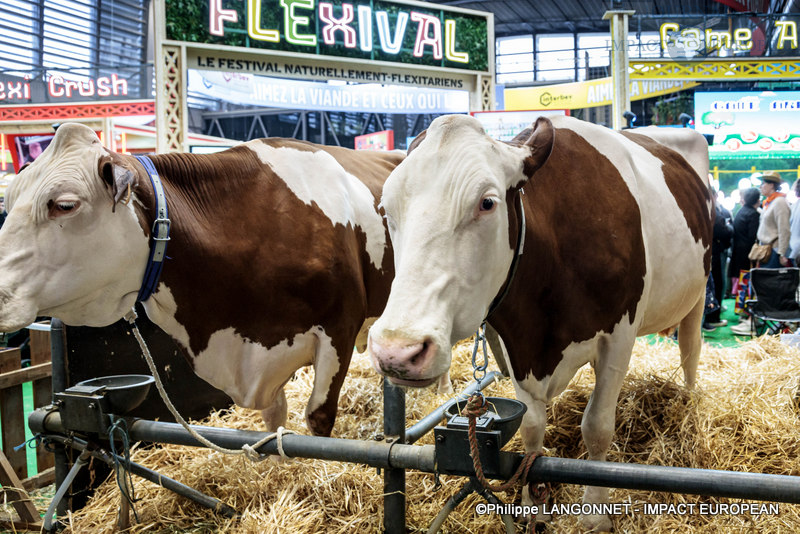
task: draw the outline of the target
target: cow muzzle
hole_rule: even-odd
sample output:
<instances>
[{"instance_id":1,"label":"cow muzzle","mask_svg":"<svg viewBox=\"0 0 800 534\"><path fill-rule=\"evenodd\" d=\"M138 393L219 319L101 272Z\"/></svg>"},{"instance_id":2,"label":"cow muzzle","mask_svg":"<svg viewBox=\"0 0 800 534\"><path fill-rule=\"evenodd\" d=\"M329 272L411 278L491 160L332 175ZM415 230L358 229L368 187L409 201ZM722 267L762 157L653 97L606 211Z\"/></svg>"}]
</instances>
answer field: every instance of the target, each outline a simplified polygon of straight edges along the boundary
<instances>
[{"instance_id":1,"label":"cow muzzle","mask_svg":"<svg viewBox=\"0 0 800 534\"><path fill-rule=\"evenodd\" d=\"M377 372L388 377L391 382L398 385L417 387L425 387L437 380L442 373L436 370L436 356L439 351L438 345L429 340L416 341L404 339L387 339L370 335L368 345L372 363Z\"/></svg>"},{"instance_id":2,"label":"cow muzzle","mask_svg":"<svg viewBox=\"0 0 800 534\"><path fill-rule=\"evenodd\" d=\"M19 330L34 322L36 318L36 309L31 303L24 299L18 298L11 294L0 290L0 332L9 333Z\"/></svg>"}]
</instances>

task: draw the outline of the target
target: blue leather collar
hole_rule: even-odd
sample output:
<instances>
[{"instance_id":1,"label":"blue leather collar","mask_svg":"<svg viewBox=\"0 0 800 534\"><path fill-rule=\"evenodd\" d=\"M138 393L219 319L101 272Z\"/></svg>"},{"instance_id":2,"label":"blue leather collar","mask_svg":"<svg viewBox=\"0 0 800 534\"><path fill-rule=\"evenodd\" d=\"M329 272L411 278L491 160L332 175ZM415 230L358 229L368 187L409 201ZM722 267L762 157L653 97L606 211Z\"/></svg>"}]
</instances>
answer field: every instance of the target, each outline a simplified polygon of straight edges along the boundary
<instances>
[{"instance_id":1,"label":"blue leather collar","mask_svg":"<svg viewBox=\"0 0 800 534\"><path fill-rule=\"evenodd\" d=\"M146 156L135 156L143 166L149 176L154 192L156 207L156 217L151 230L150 245L150 253L143 281L137 297L137 302L146 301L156 289L159 281L167 246L169 240L170 224L166 199L161 181L151 159Z\"/></svg>"}]
</instances>

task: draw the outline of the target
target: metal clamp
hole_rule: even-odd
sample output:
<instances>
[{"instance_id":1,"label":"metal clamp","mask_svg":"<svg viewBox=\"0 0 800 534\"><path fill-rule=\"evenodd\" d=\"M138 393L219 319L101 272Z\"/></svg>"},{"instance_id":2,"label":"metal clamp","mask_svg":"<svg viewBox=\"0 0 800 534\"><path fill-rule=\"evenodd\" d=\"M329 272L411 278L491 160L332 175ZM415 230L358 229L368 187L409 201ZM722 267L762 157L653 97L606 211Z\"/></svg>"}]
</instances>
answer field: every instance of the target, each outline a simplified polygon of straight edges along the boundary
<instances>
[{"instance_id":1,"label":"metal clamp","mask_svg":"<svg viewBox=\"0 0 800 534\"><path fill-rule=\"evenodd\" d=\"M485 320L480 326L476 333L476 337L472 354L473 376L478 385L486 375L486 370L488 367L488 358L487 341L485 335L485 328L486 324ZM479 347L482 347L483 357L483 362L478 365L478 357Z\"/></svg>"}]
</instances>

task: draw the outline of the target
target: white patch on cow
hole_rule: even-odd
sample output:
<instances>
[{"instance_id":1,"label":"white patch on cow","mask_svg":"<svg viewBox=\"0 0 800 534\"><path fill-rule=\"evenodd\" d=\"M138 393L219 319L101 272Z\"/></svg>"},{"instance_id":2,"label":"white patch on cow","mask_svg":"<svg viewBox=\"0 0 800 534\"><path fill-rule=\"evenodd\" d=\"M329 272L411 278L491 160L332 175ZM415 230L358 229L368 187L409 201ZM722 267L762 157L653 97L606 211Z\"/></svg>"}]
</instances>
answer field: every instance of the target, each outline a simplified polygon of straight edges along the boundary
<instances>
[{"instance_id":1,"label":"white patch on cow","mask_svg":"<svg viewBox=\"0 0 800 534\"><path fill-rule=\"evenodd\" d=\"M655 332L676 324L694 307L705 282L702 263L695 260L704 254L703 243L694 240L682 212L664 179L661 160L636 143L617 135L608 135L607 128L582 121L569 120L564 121L562 117L551 117L553 124L556 128L568 128L584 138L596 149L613 163L630 189L639 206L642 217L647 273L641 301L637 307L638 335ZM685 280L695 280L695 285L686 285ZM686 253L693 248L694 253ZM666 265L670 268L657 268Z\"/></svg>"},{"instance_id":2,"label":"white patch on cow","mask_svg":"<svg viewBox=\"0 0 800 534\"><path fill-rule=\"evenodd\" d=\"M194 357L195 371L197 375L228 394L237 405L247 408L262 409L272 405L276 394L296 369L311 363L311 359L317 339L314 331L295 335L293 339L287 339L269 349L238 334L232 326L215 333L210 337L208 347Z\"/></svg>"},{"instance_id":3,"label":"white patch on cow","mask_svg":"<svg viewBox=\"0 0 800 534\"><path fill-rule=\"evenodd\" d=\"M171 290L163 282L158 285L157 289L149 299L143 303L144 307L149 319L160 327L168 334L174 338L187 352L190 352L189 335L185 327L176 320L177 308L177 304Z\"/></svg>"},{"instance_id":4,"label":"white patch on cow","mask_svg":"<svg viewBox=\"0 0 800 534\"><path fill-rule=\"evenodd\" d=\"M331 337L327 335L322 327L315 327L318 343L314 368L315 370L314 386L306 408L306 414L312 413L320 407L326 400L335 374L339 371L340 365L338 354L333 346Z\"/></svg>"},{"instance_id":5,"label":"white patch on cow","mask_svg":"<svg viewBox=\"0 0 800 534\"><path fill-rule=\"evenodd\" d=\"M213 333L206 349L197 354L191 350L189 335L185 327L176 320L177 305L171 291L165 284L161 283L156 293L145 304L148 317L181 344L193 360L196 374L231 397L238 406L259 410L271 407L276 395L295 370L316 361L315 386L308 404L308 414L324 402L333 376L338 369L338 358L330 337L326 335L322 327L316 326L270 348L241 336L231 327Z\"/></svg>"},{"instance_id":6,"label":"white patch on cow","mask_svg":"<svg viewBox=\"0 0 800 534\"><path fill-rule=\"evenodd\" d=\"M332 223L360 227L366 234L366 249L373 264L377 269L381 269L386 242L385 233L382 218L373 208L376 200L366 185L353 175L347 172L332 155L322 150L311 152L285 147L276 148L266 144L258 139L245 144L286 183L289 188L300 200L309 205L315 202Z\"/></svg>"}]
</instances>

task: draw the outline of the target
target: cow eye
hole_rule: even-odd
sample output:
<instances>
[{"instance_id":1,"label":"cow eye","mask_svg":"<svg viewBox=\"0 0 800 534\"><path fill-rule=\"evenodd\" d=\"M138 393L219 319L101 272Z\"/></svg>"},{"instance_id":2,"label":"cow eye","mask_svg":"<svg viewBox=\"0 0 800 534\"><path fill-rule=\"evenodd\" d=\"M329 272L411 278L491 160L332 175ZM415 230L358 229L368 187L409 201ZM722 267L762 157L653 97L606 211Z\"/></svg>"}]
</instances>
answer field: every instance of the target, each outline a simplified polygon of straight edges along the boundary
<instances>
[{"instance_id":1,"label":"cow eye","mask_svg":"<svg viewBox=\"0 0 800 534\"><path fill-rule=\"evenodd\" d=\"M495 204L495 203L494 199L490 198L484 198L481 202L480 207L480 211L484 212L488 212L492 210L494 208Z\"/></svg>"},{"instance_id":2,"label":"cow eye","mask_svg":"<svg viewBox=\"0 0 800 534\"><path fill-rule=\"evenodd\" d=\"M48 210L50 218L55 218L69 215L76 212L80 206L80 202L77 200L60 200L56 201L50 200L48 203Z\"/></svg>"}]
</instances>

